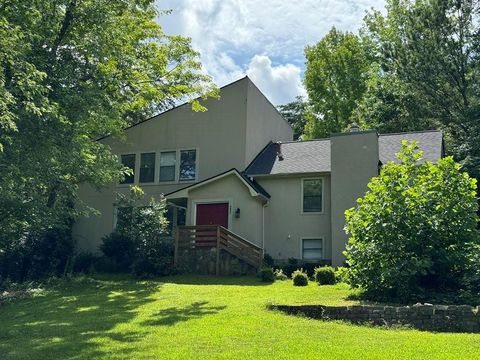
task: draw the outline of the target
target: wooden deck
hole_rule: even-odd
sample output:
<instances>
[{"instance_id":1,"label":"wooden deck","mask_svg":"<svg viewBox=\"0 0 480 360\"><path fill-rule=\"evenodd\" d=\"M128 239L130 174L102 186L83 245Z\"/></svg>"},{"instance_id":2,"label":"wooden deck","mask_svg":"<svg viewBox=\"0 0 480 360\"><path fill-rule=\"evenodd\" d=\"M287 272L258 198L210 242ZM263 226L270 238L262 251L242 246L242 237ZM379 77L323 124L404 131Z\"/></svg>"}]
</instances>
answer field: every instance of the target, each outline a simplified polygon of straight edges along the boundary
<instances>
[{"instance_id":1,"label":"wooden deck","mask_svg":"<svg viewBox=\"0 0 480 360\"><path fill-rule=\"evenodd\" d=\"M175 266L179 261L179 256L186 251L194 251L197 249L207 249L216 248L216 274L219 275L220 271L220 251L225 251L257 269L260 269L263 259L263 252L262 248L255 244L230 231L222 226L216 225L200 225L196 226L181 226L177 227L175 237Z\"/></svg>"}]
</instances>

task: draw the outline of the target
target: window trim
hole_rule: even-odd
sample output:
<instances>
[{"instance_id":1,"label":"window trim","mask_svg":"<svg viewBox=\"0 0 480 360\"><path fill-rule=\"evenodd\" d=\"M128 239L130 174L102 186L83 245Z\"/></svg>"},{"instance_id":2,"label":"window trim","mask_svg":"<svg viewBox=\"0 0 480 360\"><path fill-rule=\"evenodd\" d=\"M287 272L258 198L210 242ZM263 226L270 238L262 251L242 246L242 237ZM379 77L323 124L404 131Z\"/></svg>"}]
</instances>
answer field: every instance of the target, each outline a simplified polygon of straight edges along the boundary
<instances>
[{"instance_id":1,"label":"window trim","mask_svg":"<svg viewBox=\"0 0 480 360\"><path fill-rule=\"evenodd\" d=\"M301 260L307 261L309 262L313 262L321 260L325 260L325 241L323 236L312 236L308 237L301 237L300 240L300 256ZM304 240L320 240L322 243L322 257L319 259L304 259L303 249Z\"/></svg>"},{"instance_id":2,"label":"window trim","mask_svg":"<svg viewBox=\"0 0 480 360\"><path fill-rule=\"evenodd\" d=\"M156 183L162 185L174 184L178 183L178 172L179 166L178 161L179 157L179 153L177 149L172 149L168 150L160 150L156 153L158 153L158 167L156 170L157 178L158 176ZM160 174L161 154L164 153L168 153L170 152L174 152L175 154L175 167L174 180L162 181L160 181Z\"/></svg>"},{"instance_id":3,"label":"window trim","mask_svg":"<svg viewBox=\"0 0 480 360\"><path fill-rule=\"evenodd\" d=\"M177 165L178 170L176 172L176 182L182 184L187 183L192 183L198 181L198 176L199 166L198 168L199 160L199 153L198 148L181 148L177 149L177 160L178 167ZM196 155L195 156L195 175L194 179L190 179L182 180L180 179L181 159L181 152L184 151L188 151L195 150Z\"/></svg>"},{"instance_id":4,"label":"window trim","mask_svg":"<svg viewBox=\"0 0 480 360\"><path fill-rule=\"evenodd\" d=\"M301 189L300 206L300 214L303 215L315 215L324 214L325 212L325 201L324 197L325 193L324 188L325 190L325 182L324 177L317 176L319 177L311 177L301 178L300 185ZM322 210L319 212L305 212L304 209L304 181L306 180L321 180L322 187L322 191L321 195L322 199L321 208Z\"/></svg>"},{"instance_id":5,"label":"window trim","mask_svg":"<svg viewBox=\"0 0 480 360\"><path fill-rule=\"evenodd\" d=\"M135 155L135 160L134 179L133 183L128 184L124 184L119 181L117 181L116 187L129 187L134 185L151 186L181 184L191 184L199 181L199 156L200 152L198 147L184 147L186 148L148 150L120 152L116 154L120 163L121 163L121 155ZM175 152L176 156L176 160L175 179L172 181L160 181L160 165L161 153L165 152ZM196 152L195 169L195 178L188 180L180 180L180 168L181 152L186 150L193 150ZM144 153L155 153L155 165L154 182L140 182L141 156Z\"/></svg>"},{"instance_id":6,"label":"window trim","mask_svg":"<svg viewBox=\"0 0 480 360\"><path fill-rule=\"evenodd\" d=\"M122 156L125 155L135 155L135 159L134 176L133 183L123 183L119 181L117 182L117 186L123 187L127 187L132 186L138 183L137 178L138 176L139 178L138 170L139 172L139 157L138 153L134 151L129 151L131 152L125 152L119 153L117 154L119 162L123 165L122 160Z\"/></svg>"},{"instance_id":7,"label":"window trim","mask_svg":"<svg viewBox=\"0 0 480 360\"><path fill-rule=\"evenodd\" d=\"M138 152L139 163L138 168L138 184L145 185L149 185L156 184L158 181L157 175L155 172L157 168L157 151L151 150L153 151L142 151ZM141 155L144 154L151 154L153 153L154 154L154 174L153 181L146 182L142 182L140 181L141 161Z\"/></svg>"}]
</instances>

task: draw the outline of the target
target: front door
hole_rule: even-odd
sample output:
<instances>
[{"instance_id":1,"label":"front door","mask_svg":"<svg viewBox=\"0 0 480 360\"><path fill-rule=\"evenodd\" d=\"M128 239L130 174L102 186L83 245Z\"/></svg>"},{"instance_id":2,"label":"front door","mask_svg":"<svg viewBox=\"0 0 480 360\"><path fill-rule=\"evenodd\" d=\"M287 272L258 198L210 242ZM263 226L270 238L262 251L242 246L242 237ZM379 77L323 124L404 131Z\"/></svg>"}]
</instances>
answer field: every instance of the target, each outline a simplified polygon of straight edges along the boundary
<instances>
[{"instance_id":1,"label":"front door","mask_svg":"<svg viewBox=\"0 0 480 360\"><path fill-rule=\"evenodd\" d=\"M229 203L211 203L209 204L196 204L196 225L220 225L228 229L228 217Z\"/></svg>"}]
</instances>

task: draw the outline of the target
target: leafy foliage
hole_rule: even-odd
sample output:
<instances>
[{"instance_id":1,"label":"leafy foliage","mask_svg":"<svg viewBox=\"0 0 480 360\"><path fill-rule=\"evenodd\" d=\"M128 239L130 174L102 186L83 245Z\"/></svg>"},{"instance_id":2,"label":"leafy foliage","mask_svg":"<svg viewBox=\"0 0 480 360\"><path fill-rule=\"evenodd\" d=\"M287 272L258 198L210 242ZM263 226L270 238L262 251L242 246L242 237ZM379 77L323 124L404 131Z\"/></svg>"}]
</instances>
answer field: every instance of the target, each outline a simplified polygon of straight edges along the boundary
<instances>
[{"instance_id":1,"label":"leafy foliage","mask_svg":"<svg viewBox=\"0 0 480 360\"><path fill-rule=\"evenodd\" d=\"M274 271L272 267L262 267L259 272L258 275L261 281L264 282L273 282L277 279L276 278L274 274Z\"/></svg>"},{"instance_id":2,"label":"leafy foliage","mask_svg":"<svg viewBox=\"0 0 480 360\"><path fill-rule=\"evenodd\" d=\"M35 237L40 241L51 230L67 231L83 207L73 205L78 202L77 193L79 184L84 183L100 188L120 179L124 171L108 147L95 139L108 134L120 135L122 129L158 112L169 108L179 101L190 100L195 110L205 110L196 98L215 94L216 90L209 77L202 74L198 55L191 47L189 39L165 34L155 19L167 13L156 11L154 0L119 0L105 1L51 0L23 1L3 1L0 6L0 170L0 254L14 247L19 248Z\"/></svg>"},{"instance_id":3,"label":"leafy foliage","mask_svg":"<svg viewBox=\"0 0 480 360\"><path fill-rule=\"evenodd\" d=\"M308 274L302 269L298 269L294 271L291 276L293 283L294 286L307 286L308 284Z\"/></svg>"},{"instance_id":4,"label":"leafy foliage","mask_svg":"<svg viewBox=\"0 0 480 360\"><path fill-rule=\"evenodd\" d=\"M477 217L476 180L469 177L467 173L460 171L460 166L450 157L439 160L438 164L420 162L422 155L415 143L409 144L405 141L398 157L400 164L390 162L383 167L379 176L372 179L368 186L369 190L363 198L357 200L357 207L346 211L346 229L350 236L346 252L348 267L348 282L355 287L361 287L370 297L406 300L425 298L432 291L448 292L460 289L464 280L464 273L473 256L472 247L480 242L477 231Z\"/></svg>"},{"instance_id":5,"label":"leafy foliage","mask_svg":"<svg viewBox=\"0 0 480 360\"><path fill-rule=\"evenodd\" d=\"M307 138L328 137L331 133L340 132L349 126L354 112L366 89L366 83L369 67L369 60L359 37L350 33L344 33L332 28L328 34L314 46L306 46L305 53L307 62L304 82L313 110L319 116L311 116L305 127L305 134Z\"/></svg>"},{"instance_id":6,"label":"leafy foliage","mask_svg":"<svg viewBox=\"0 0 480 360\"><path fill-rule=\"evenodd\" d=\"M294 101L277 107L284 118L292 126L294 133L294 140L300 139L305 132L305 127L311 118L315 116L312 111L310 107L309 103L300 96L297 96Z\"/></svg>"},{"instance_id":7,"label":"leafy foliage","mask_svg":"<svg viewBox=\"0 0 480 360\"><path fill-rule=\"evenodd\" d=\"M282 269L275 269L274 274L275 279L278 280L283 281L288 279L288 276L284 273Z\"/></svg>"},{"instance_id":8,"label":"leafy foliage","mask_svg":"<svg viewBox=\"0 0 480 360\"><path fill-rule=\"evenodd\" d=\"M320 285L332 285L336 283L336 281L335 270L330 266L322 266L324 267L319 267L315 268L314 273L314 280Z\"/></svg>"}]
</instances>

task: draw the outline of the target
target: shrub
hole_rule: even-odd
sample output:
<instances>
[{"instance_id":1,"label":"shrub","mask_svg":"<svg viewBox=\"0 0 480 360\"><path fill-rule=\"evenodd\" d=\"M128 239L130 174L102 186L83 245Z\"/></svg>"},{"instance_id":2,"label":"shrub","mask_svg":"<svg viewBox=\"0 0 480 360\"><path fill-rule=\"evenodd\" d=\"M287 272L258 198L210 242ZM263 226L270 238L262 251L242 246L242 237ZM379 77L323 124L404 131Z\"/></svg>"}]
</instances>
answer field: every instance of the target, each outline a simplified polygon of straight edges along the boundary
<instances>
[{"instance_id":1,"label":"shrub","mask_svg":"<svg viewBox=\"0 0 480 360\"><path fill-rule=\"evenodd\" d=\"M260 278L262 282L274 282L275 280L274 272L272 267L264 267L262 268L261 268L258 275Z\"/></svg>"},{"instance_id":2,"label":"shrub","mask_svg":"<svg viewBox=\"0 0 480 360\"><path fill-rule=\"evenodd\" d=\"M336 271L335 272L336 282L346 282L347 277L348 273L348 269L345 267L338 267Z\"/></svg>"},{"instance_id":3,"label":"shrub","mask_svg":"<svg viewBox=\"0 0 480 360\"><path fill-rule=\"evenodd\" d=\"M111 272L130 272L136 253L136 247L134 241L127 235L115 231L110 234L102 238L102 244L100 245L100 249L104 256L111 261Z\"/></svg>"},{"instance_id":4,"label":"shrub","mask_svg":"<svg viewBox=\"0 0 480 360\"><path fill-rule=\"evenodd\" d=\"M93 273L95 269L95 265L98 259L97 256L89 252L82 252L75 255L72 260L73 264L72 269L74 273L80 273L89 274Z\"/></svg>"},{"instance_id":5,"label":"shrub","mask_svg":"<svg viewBox=\"0 0 480 360\"><path fill-rule=\"evenodd\" d=\"M308 284L308 276L306 272L305 273L303 269L296 269L292 274L293 285L296 286L307 286Z\"/></svg>"},{"instance_id":6,"label":"shrub","mask_svg":"<svg viewBox=\"0 0 480 360\"><path fill-rule=\"evenodd\" d=\"M315 268L314 273L314 278L318 285L332 285L336 283L335 273L334 269L330 266L322 266L324 267L319 267Z\"/></svg>"},{"instance_id":7,"label":"shrub","mask_svg":"<svg viewBox=\"0 0 480 360\"><path fill-rule=\"evenodd\" d=\"M274 265L274 260L272 256L266 253L264 255L263 261L263 265L269 267L273 267Z\"/></svg>"},{"instance_id":8,"label":"shrub","mask_svg":"<svg viewBox=\"0 0 480 360\"><path fill-rule=\"evenodd\" d=\"M288 279L288 276L284 273L282 269L276 269L274 272L275 279L283 281Z\"/></svg>"},{"instance_id":9,"label":"shrub","mask_svg":"<svg viewBox=\"0 0 480 360\"><path fill-rule=\"evenodd\" d=\"M346 252L347 262L349 266L347 280L350 285L362 288L371 299L409 301L425 298L432 292L453 292L462 290L465 286L464 270L468 265L472 255L471 250L479 241L477 234L478 206L476 195L476 180L469 177L467 173L460 172L460 166L450 157L439 160L437 164L419 162L422 155L415 143L409 144L404 141L402 145L402 151L398 156L401 164L389 163L384 165L379 176L372 179L368 185L370 190L357 203L356 207L346 211L346 229L350 236Z\"/></svg>"},{"instance_id":10,"label":"shrub","mask_svg":"<svg viewBox=\"0 0 480 360\"><path fill-rule=\"evenodd\" d=\"M155 240L151 240L141 244L137 250L134 262L133 261L132 271L134 275L139 277L162 276L171 275L174 271L173 265L174 247L173 241L169 239L159 239Z\"/></svg>"}]
</instances>

